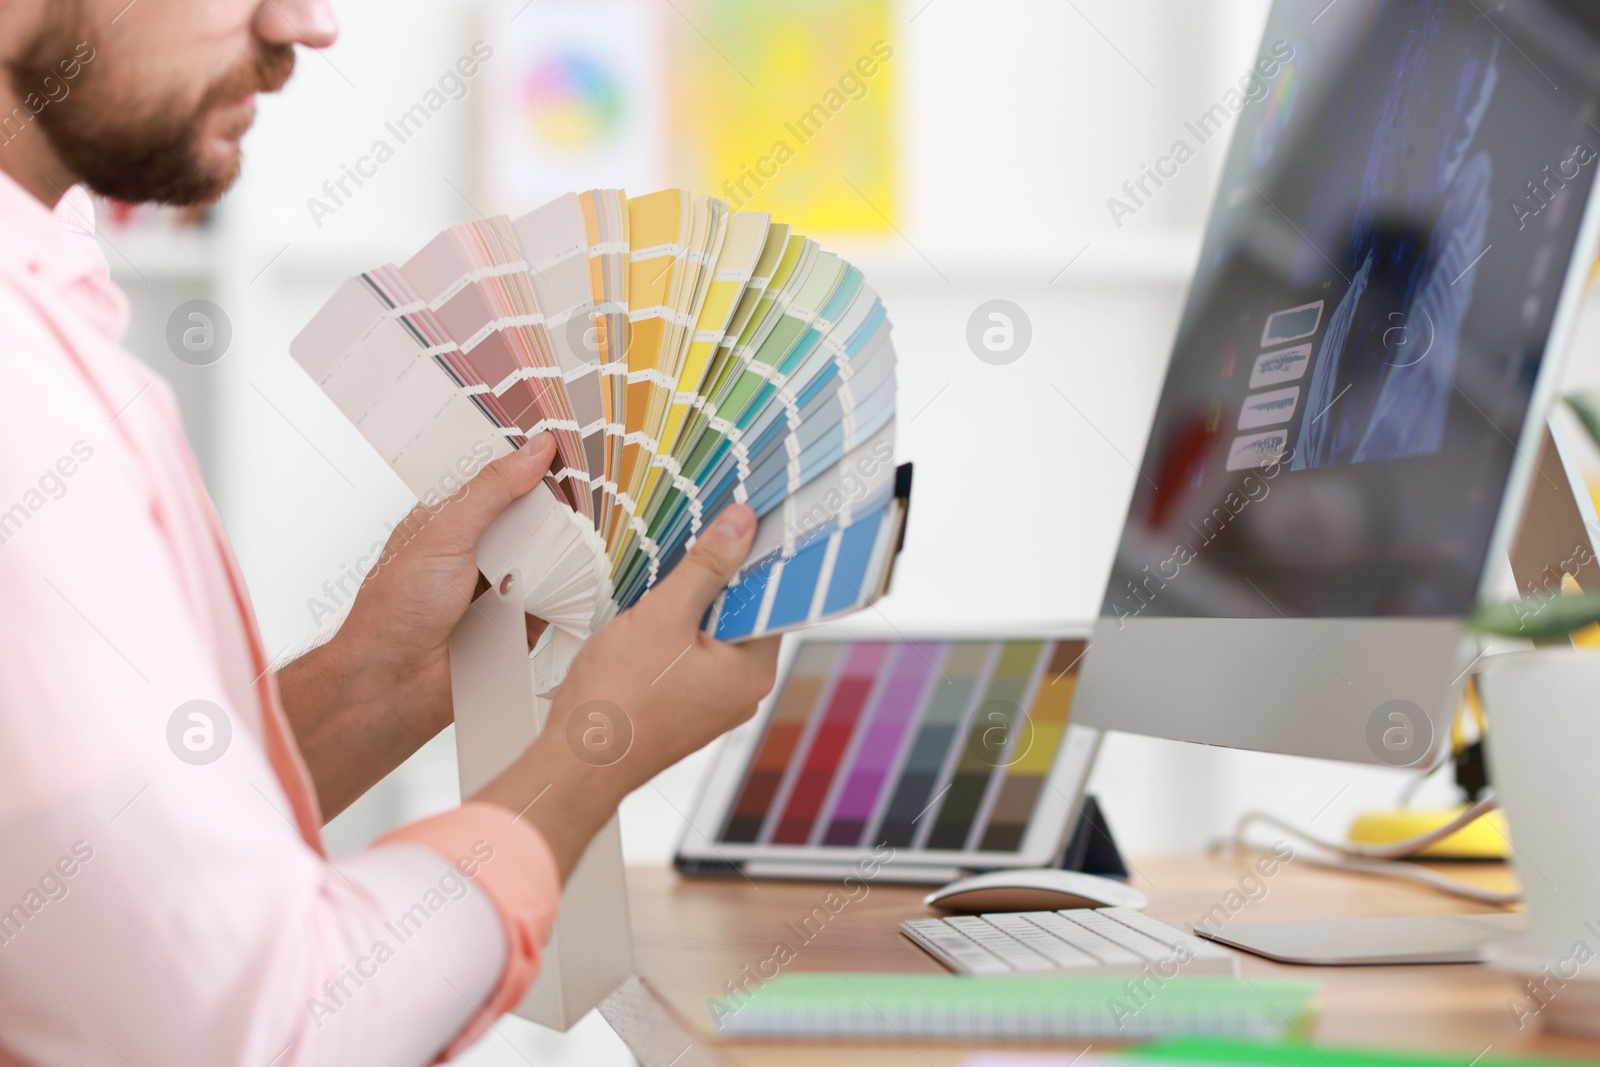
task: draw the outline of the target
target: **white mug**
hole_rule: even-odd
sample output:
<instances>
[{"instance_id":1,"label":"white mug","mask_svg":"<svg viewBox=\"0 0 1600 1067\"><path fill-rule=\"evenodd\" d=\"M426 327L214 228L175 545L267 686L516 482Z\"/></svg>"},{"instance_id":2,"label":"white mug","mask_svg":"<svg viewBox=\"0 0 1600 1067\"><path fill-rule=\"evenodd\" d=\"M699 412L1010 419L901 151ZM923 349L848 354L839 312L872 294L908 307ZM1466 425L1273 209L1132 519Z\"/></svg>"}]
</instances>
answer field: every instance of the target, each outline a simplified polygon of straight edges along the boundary
<instances>
[{"instance_id":1,"label":"white mug","mask_svg":"<svg viewBox=\"0 0 1600 1067\"><path fill-rule=\"evenodd\" d=\"M1527 932L1491 948L1491 962L1516 974L1520 985L1507 1006L1521 1027L1538 1024L1575 1033L1600 1034L1600 653L1562 649L1509 652L1486 657L1480 679L1489 722L1486 749L1490 778L1503 805L1512 838L1512 865L1519 879L1528 916Z\"/></svg>"}]
</instances>

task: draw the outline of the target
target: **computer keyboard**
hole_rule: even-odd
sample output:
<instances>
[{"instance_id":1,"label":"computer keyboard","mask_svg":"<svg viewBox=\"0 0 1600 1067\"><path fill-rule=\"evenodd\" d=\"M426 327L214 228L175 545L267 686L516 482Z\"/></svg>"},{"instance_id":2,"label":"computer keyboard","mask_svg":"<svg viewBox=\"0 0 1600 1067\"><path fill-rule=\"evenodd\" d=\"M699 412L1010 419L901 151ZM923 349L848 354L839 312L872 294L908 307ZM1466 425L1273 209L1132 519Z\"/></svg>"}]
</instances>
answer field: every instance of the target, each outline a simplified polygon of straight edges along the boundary
<instances>
[{"instance_id":1,"label":"computer keyboard","mask_svg":"<svg viewBox=\"0 0 1600 1067\"><path fill-rule=\"evenodd\" d=\"M1239 976L1238 961L1230 951L1152 918L1131 907L1002 913L902 921L900 931L954 972L974 976L1053 973L1113 977L1150 973L1163 980L1179 976Z\"/></svg>"}]
</instances>

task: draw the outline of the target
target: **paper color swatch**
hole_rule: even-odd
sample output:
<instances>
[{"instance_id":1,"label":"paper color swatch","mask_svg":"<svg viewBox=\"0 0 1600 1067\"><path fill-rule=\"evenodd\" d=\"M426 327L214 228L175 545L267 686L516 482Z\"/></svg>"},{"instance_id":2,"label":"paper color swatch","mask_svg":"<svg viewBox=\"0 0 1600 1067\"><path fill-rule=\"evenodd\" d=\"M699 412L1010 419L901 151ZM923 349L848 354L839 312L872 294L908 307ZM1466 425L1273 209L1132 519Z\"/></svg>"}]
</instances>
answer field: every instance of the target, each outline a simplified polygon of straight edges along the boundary
<instances>
[{"instance_id":1,"label":"paper color swatch","mask_svg":"<svg viewBox=\"0 0 1600 1067\"><path fill-rule=\"evenodd\" d=\"M787 629L866 607L885 592L901 542L910 489L909 467L895 468L895 359L884 305L856 268L761 212L733 211L725 201L673 188L639 197L602 189L563 196L527 214L479 219L448 228L402 264L379 267L345 283L290 346L295 357L421 499L446 495L483 466L541 432L552 433L558 449L546 486L498 520L480 549L509 567L514 559L561 562L562 573L521 579L539 593L527 610L549 621L564 644L560 660L616 611L633 604L683 557L708 523L731 502L747 503L760 517L756 540L744 569L704 622L717 636L734 639Z\"/></svg>"}]
</instances>

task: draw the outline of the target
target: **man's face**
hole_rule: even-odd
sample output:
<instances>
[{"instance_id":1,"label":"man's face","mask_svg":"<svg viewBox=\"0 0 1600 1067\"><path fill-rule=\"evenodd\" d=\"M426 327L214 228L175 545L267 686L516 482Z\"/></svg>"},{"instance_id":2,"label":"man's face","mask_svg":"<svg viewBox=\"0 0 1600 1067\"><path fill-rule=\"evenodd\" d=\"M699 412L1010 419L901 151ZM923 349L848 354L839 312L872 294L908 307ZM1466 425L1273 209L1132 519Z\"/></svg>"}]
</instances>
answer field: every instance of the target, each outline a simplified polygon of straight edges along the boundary
<instances>
[{"instance_id":1,"label":"man's face","mask_svg":"<svg viewBox=\"0 0 1600 1067\"><path fill-rule=\"evenodd\" d=\"M40 30L7 71L14 94L23 102L46 83L60 84L64 61L80 61L67 95L38 109L35 120L64 166L99 194L130 202L157 201L179 205L206 204L218 198L239 175L241 139L255 117L254 94L279 90L295 66L291 32L262 35L262 0L62 0L46 0ZM276 24L304 12L301 0L265 0Z\"/></svg>"}]
</instances>

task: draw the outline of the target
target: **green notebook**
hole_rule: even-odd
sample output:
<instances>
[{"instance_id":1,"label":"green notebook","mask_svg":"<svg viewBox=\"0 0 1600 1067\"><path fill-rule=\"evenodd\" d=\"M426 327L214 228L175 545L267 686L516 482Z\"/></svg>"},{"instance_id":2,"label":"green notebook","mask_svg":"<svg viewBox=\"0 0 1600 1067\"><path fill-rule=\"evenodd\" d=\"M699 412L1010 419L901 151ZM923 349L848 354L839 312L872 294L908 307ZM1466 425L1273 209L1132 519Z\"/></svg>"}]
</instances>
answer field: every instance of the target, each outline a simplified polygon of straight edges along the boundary
<instances>
[{"instance_id":1,"label":"green notebook","mask_svg":"<svg viewBox=\"0 0 1600 1067\"><path fill-rule=\"evenodd\" d=\"M1086 1067L1466 1067L1471 1053L1442 1054L1313 1044L1302 1038L1275 1044L1236 1039L1195 1037L1174 1039L1143 1047L1109 1050L1103 1055L1088 1056L1067 1052L1048 1057L1000 1052L976 1052L962 1060L962 1067L1021 1067L1025 1064L1043 1067L1047 1064ZM1583 1067L1600 1061L1520 1057L1484 1056L1471 1060L1473 1067Z\"/></svg>"},{"instance_id":2,"label":"green notebook","mask_svg":"<svg viewBox=\"0 0 1600 1067\"><path fill-rule=\"evenodd\" d=\"M930 974L836 973L797 973L779 976L750 993L711 1001L712 1018L722 1036L747 1038L886 1039L921 1037L928 1039L1130 1041L1185 1035L1204 1035L1270 1039L1281 1038L1307 1015L1318 985L1301 981L1247 981L1223 978L1179 978L981 977Z\"/></svg>"},{"instance_id":3,"label":"green notebook","mask_svg":"<svg viewBox=\"0 0 1600 1067\"><path fill-rule=\"evenodd\" d=\"M1302 1042L1276 1045L1251 1045L1238 1042L1206 1039L1183 1039L1135 1050L1118 1058L1129 1063L1160 1065L1227 1065L1231 1067L1384 1067L1462 1067L1466 1057L1447 1055L1319 1045L1315 1047ZM1526 1057L1500 1058L1486 1056L1472 1062L1482 1067L1579 1067L1579 1061L1530 1058Z\"/></svg>"}]
</instances>

